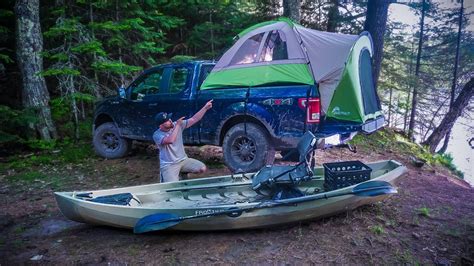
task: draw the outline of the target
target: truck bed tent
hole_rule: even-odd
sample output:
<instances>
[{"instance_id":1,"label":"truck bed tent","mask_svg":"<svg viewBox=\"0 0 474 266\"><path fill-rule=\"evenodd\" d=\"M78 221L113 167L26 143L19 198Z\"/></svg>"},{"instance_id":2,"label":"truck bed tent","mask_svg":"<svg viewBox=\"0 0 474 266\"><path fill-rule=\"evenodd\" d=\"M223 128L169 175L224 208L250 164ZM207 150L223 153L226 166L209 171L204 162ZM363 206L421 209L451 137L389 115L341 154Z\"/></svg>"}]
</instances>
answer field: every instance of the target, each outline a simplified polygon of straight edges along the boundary
<instances>
[{"instance_id":1,"label":"truck bed tent","mask_svg":"<svg viewBox=\"0 0 474 266\"><path fill-rule=\"evenodd\" d=\"M320 93L322 113L328 118L362 123L381 114L379 102L372 79L371 58L373 51L371 36L365 32L358 36L353 35L323 32L305 28L286 19L281 19L257 24L241 32L237 41L230 49L225 52L201 86L201 90L228 87L251 87L267 85L288 84L303 84L312 85L317 84Z\"/></svg>"}]
</instances>

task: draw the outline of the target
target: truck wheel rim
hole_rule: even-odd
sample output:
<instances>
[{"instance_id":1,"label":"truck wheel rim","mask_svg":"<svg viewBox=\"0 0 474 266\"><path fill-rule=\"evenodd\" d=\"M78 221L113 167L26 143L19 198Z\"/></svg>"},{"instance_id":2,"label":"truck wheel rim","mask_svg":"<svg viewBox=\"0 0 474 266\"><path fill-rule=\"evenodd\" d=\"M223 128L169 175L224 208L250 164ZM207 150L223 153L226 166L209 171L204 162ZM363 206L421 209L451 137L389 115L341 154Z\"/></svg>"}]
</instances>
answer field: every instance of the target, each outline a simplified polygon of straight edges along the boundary
<instances>
[{"instance_id":1,"label":"truck wheel rim","mask_svg":"<svg viewBox=\"0 0 474 266\"><path fill-rule=\"evenodd\" d=\"M235 139L232 144L231 149L231 153L233 157L239 160L244 163L249 163L253 162L256 156L256 151L257 151L255 143L253 140L247 137L242 136Z\"/></svg>"},{"instance_id":2,"label":"truck wheel rim","mask_svg":"<svg viewBox=\"0 0 474 266\"><path fill-rule=\"evenodd\" d=\"M106 151L108 151L108 152L116 150L119 146L120 144L119 139L115 134L108 132L109 133L104 133L102 136L101 142Z\"/></svg>"}]
</instances>

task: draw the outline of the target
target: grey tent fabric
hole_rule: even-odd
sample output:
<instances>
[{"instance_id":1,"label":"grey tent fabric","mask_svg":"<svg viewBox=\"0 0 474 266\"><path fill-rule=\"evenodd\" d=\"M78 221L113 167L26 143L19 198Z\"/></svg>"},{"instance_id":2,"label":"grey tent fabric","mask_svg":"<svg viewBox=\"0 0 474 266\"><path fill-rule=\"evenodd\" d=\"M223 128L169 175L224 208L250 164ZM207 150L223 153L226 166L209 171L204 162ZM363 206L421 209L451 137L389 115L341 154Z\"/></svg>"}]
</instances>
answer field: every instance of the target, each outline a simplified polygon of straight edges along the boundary
<instances>
[{"instance_id":1,"label":"grey tent fabric","mask_svg":"<svg viewBox=\"0 0 474 266\"><path fill-rule=\"evenodd\" d=\"M294 62L300 63L302 62L306 62L306 58L302 50L292 26L285 22L278 22L261 27L249 32L241 38L221 57L212 71L215 72L226 69L241 68L254 67L266 61L260 59L260 54L264 47L268 34L275 30L280 31L286 43L287 49L287 60L277 60L264 63L267 64L276 64L281 63L286 64ZM253 62L242 63L238 58L241 58L240 54L248 54L255 55ZM255 48L258 42L258 47L256 50Z\"/></svg>"},{"instance_id":2,"label":"grey tent fabric","mask_svg":"<svg viewBox=\"0 0 474 266\"><path fill-rule=\"evenodd\" d=\"M321 97L321 103L322 111L326 113L337 85L338 85L341 78L345 63L348 58L350 51L352 47L359 37L356 35L352 35L317 31L297 25L295 27L297 32L301 38L309 59L314 79L319 85L319 89Z\"/></svg>"}]
</instances>

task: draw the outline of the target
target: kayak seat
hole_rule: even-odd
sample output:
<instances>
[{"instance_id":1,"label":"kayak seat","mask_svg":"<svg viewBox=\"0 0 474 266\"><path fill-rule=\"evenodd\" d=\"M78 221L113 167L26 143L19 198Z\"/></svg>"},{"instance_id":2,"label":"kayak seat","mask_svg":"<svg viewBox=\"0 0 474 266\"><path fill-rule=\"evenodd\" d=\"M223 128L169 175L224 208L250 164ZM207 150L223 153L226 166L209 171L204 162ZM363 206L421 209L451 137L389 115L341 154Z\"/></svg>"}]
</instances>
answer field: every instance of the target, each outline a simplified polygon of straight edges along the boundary
<instances>
[{"instance_id":1,"label":"kayak seat","mask_svg":"<svg viewBox=\"0 0 474 266\"><path fill-rule=\"evenodd\" d=\"M86 200L94 202L98 203L116 205L133 206L137 206L142 205L140 201L137 197L130 193L118 193L120 194L115 194L111 195L101 196Z\"/></svg>"},{"instance_id":2,"label":"kayak seat","mask_svg":"<svg viewBox=\"0 0 474 266\"><path fill-rule=\"evenodd\" d=\"M297 145L297 149L300 155L300 162L295 165L268 165L264 167L254 175L252 182L252 188L258 193L263 195L272 196L281 199L281 197L294 197L304 195L296 187L296 185L302 182L311 180L313 173L309 162L311 159L311 152L316 148L316 137L308 130L303 136Z\"/></svg>"}]
</instances>

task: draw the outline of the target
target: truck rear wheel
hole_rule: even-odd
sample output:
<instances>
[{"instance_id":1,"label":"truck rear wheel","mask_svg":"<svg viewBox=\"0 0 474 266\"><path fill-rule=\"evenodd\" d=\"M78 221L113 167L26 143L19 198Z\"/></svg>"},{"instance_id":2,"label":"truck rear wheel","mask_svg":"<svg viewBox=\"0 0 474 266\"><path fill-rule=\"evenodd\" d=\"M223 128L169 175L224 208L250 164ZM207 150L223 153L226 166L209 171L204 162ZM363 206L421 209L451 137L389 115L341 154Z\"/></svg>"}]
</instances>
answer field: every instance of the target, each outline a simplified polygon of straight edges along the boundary
<instances>
[{"instance_id":1,"label":"truck rear wheel","mask_svg":"<svg viewBox=\"0 0 474 266\"><path fill-rule=\"evenodd\" d=\"M131 140L123 138L119 135L119 132L114 123L110 122L101 125L94 131L93 142L94 148L97 154L105 158L112 159L119 158L125 156L129 151L131 147Z\"/></svg>"},{"instance_id":2,"label":"truck rear wheel","mask_svg":"<svg viewBox=\"0 0 474 266\"><path fill-rule=\"evenodd\" d=\"M263 128L253 123L247 123L246 128L247 126L246 133L244 123L239 123L226 132L223 142L223 154L225 163L232 172L252 172L258 170L267 164L273 163L275 156L275 151L268 136Z\"/></svg>"}]
</instances>

